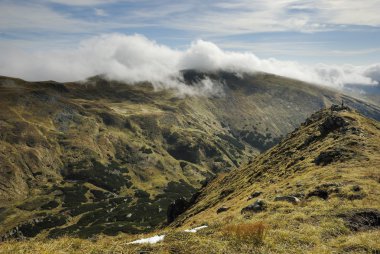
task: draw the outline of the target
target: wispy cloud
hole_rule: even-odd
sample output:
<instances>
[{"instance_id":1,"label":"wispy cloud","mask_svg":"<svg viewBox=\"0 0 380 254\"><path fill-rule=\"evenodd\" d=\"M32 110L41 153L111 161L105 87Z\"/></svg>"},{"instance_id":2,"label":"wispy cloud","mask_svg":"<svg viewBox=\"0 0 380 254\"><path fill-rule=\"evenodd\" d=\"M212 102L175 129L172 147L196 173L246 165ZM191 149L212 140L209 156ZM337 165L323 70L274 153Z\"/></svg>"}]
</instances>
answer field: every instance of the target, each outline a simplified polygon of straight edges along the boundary
<instances>
[{"instance_id":1,"label":"wispy cloud","mask_svg":"<svg viewBox=\"0 0 380 254\"><path fill-rule=\"evenodd\" d=\"M223 40L217 41L219 46L225 49L236 50L252 51L259 52L266 55L273 55L282 56L280 55L290 56L290 55L294 56L313 57L322 55L335 56L361 56L371 54L375 54L380 52L380 47L369 48L361 49L344 49L346 50L332 49L328 48L328 42L318 41L314 42L310 41L289 41L267 42L248 42L233 40Z\"/></svg>"},{"instance_id":2,"label":"wispy cloud","mask_svg":"<svg viewBox=\"0 0 380 254\"><path fill-rule=\"evenodd\" d=\"M76 19L66 15L56 12L45 6L33 3L20 5L12 2L8 2L4 3L0 3L0 31L5 32L15 32L19 31L40 33L49 31L56 32L61 32L72 33L81 32L85 29L94 30L95 26L89 22L80 19Z\"/></svg>"},{"instance_id":3,"label":"wispy cloud","mask_svg":"<svg viewBox=\"0 0 380 254\"><path fill-rule=\"evenodd\" d=\"M94 9L96 15L99 16L104 16L102 17L108 16L107 12L105 10L97 8Z\"/></svg>"},{"instance_id":4,"label":"wispy cloud","mask_svg":"<svg viewBox=\"0 0 380 254\"><path fill-rule=\"evenodd\" d=\"M177 17L168 17L168 22L163 21L165 25L181 29L206 32L217 35L229 35L249 33L290 31L309 32L318 32L344 29L344 26L356 26L360 25L369 26L380 26L380 18L376 11L380 8L380 1L369 0L364 3L350 0L345 1L335 0L306 1L290 0L271 1L257 0L253 1L239 0L233 2L229 1L209 2L209 8L200 9L192 15L179 18Z\"/></svg>"},{"instance_id":5,"label":"wispy cloud","mask_svg":"<svg viewBox=\"0 0 380 254\"><path fill-rule=\"evenodd\" d=\"M21 4L10 1L0 2L0 33L15 34L20 38L26 38L31 39L38 38L42 41L46 40L40 36L47 37L52 34L59 35L71 36L72 40L80 34L88 34L92 35L107 32L108 30L146 26L147 24L138 20L135 21L131 18L118 20L116 19L103 19L108 14L104 9L98 8L92 8L92 6L107 2L116 2L114 1L79 1L76 5L82 5L87 4L91 7L90 12L95 16L101 17L98 19L87 19L82 16L73 14L75 12L65 11L59 11L43 4L47 1L33 1ZM67 4L71 4L77 1L69 1L53 0L56 2L64 2Z\"/></svg>"},{"instance_id":6,"label":"wispy cloud","mask_svg":"<svg viewBox=\"0 0 380 254\"><path fill-rule=\"evenodd\" d=\"M207 34L214 36L224 36L237 34L267 32L292 31L307 32L330 31L336 29L344 29L344 26L380 26L380 17L377 12L380 8L380 2L376 0L359 1L347 0L321 0L317 1L281 0L277 1L251 0L222 1L200 0L181 2L165 0L149 1L119 0L32 0L19 5L17 2L7 1L0 3L1 24L9 29L28 28L35 28L43 30L54 28L60 30L70 28L74 31L80 29L94 31L110 29L110 24L122 28L123 24L128 28L128 23L132 21L136 23L184 30L202 35ZM49 3L56 3L76 7L95 7L95 15L104 16L106 10L98 6L107 7L111 13L110 18L107 22L91 27L79 16L67 15L71 9L61 10L49 8Z\"/></svg>"},{"instance_id":7,"label":"wispy cloud","mask_svg":"<svg viewBox=\"0 0 380 254\"><path fill-rule=\"evenodd\" d=\"M120 1L121 0L45 0L45 2L59 3L60 4L66 5L81 6L86 6L103 5L108 4Z\"/></svg>"}]
</instances>

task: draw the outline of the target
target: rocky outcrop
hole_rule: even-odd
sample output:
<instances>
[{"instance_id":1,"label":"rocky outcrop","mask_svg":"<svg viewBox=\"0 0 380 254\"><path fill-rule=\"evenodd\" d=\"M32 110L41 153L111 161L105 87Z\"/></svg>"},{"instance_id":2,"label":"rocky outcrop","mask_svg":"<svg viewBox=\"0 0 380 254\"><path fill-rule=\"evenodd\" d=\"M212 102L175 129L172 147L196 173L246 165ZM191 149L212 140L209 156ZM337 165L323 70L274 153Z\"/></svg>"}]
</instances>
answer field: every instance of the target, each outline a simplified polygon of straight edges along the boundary
<instances>
[{"instance_id":1,"label":"rocky outcrop","mask_svg":"<svg viewBox=\"0 0 380 254\"><path fill-rule=\"evenodd\" d=\"M216 212L218 214L229 210L231 208L229 207L223 206L219 208L218 208Z\"/></svg>"},{"instance_id":2,"label":"rocky outcrop","mask_svg":"<svg viewBox=\"0 0 380 254\"><path fill-rule=\"evenodd\" d=\"M321 189L317 189L308 193L307 197L309 198L310 197L318 197L322 199L327 200L329 196L329 192L326 190Z\"/></svg>"},{"instance_id":3,"label":"rocky outcrop","mask_svg":"<svg viewBox=\"0 0 380 254\"><path fill-rule=\"evenodd\" d=\"M252 193L248 198L248 200L250 200L254 198L258 197L263 193L260 191L256 191Z\"/></svg>"},{"instance_id":4,"label":"rocky outcrop","mask_svg":"<svg viewBox=\"0 0 380 254\"><path fill-rule=\"evenodd\" d=\"M350 229L354 231L362 231L367 230L376 229L380 228L380 211L375 209L358 209L360 210L355 210L341 214L338 215L338 217L342 218Z\"/></svg>"},{"instance_id":5,"label":"rocky outcrop","mask_svg":"<svg viewBox=\"0 0 380 254\"><path fill-rule=\"evenodd\" d=\"M283 201L288 202L293 204L297 204L301 202L300 201L297 197L293 196L276 196L274 200L275 201Z\"/></svg>"},{"instance_id":6,"label":"rocky outcrop","mask_svg":"<svg viewBox=\"0 0 380 254\"><path fill-rule=\"evenodd\" d=\"M38 217L21 224L14 228L10 230L1 236L0 237L0 242L9 239L20 239L28 237L34 237L38 234L44 230L56 227L63 225L67 222L67 218L62 215L49 215L44 217Z\"/></svg>"},{"instance_id":7,"label":"rocky outcrop","mask_svg":"<svg viewBox=\"0 0 380 254\"><path fill-rule=\"evenodd\" d=\"M197 199L201 193L202 192L198 191L194 193L189 200L187 200L183 197L180 198L175 200L171 203L170 204L167 209L167 223L169 224L174 221L177 217L183 213L194 204L197 202Z\"/></svg>"},{"instance_id":8,"label":"rocky outcrop","mask_svg":"<svg viewBox=\"0 0 380 254\"><path fill-rule=\"evenodd\" d=\"M252 204L245 207L241 210L241 214L243 214L249 212L254 212L252 213L260 212L266 210L267 206L267 205L266 201L262 200L263 199L259 199L252 203Z\"/></svg>"},{"instance_id":9,"label":"rocky outcrop","mask_svg":"<svg viewBox=\"0 0 380 254\"><path fill-rule=\"evenodd\" d=\"M319 126L319 130L322 136L325 136L331 132L332 132L349 124L347 122L343 117L332 115L325 119L325 121Z\"/></svg>"},{"instance_id":10,"label":"rocky outcrop","mask_svg":"<svg viewBox=\"0 0 380 254\"><path fill-rule=\"evenodd\" d=\"M179 198L170 204L167 210L167 223L171 223L172 222L181 214L186 211L190 204L188 201L183 198Z\"/></svg>"},{"instance_id":11,"label":"rocky outcrop","mask_svg":"<svg viewBox=\"0 0 380 254\"><path fill-rule=\"evenodd\" d=\"M351 158L354 154L354 152L350 150L343 148L334 148L336 147L328 149L325 151L323 151L315 158L314 163L317 165L325 166L334 162L346 160Z\"/></svg>"},{"instance_id":12,"label":"rocky outcrop","mask_svg":"<svg viewBox=\"0 0 380 254\"><path fill-rule=\"evenodd\" d=\"M232 189L226 189L222 191L221 190L220 197L222 199L228 196L234 192L234 190Z\"/></svg>"},{"instance_id":13,"label":"rocky outcrop","mask_svg":"<svg viewBox=\"0 0 380 254\"><path fill-rule=\"evenodd\" d=\"M313 197L318 197L322 199L327 200L332 193L339 193L341 188L341 185L336 183L325 183L317 186L316 187L316 188L308 193L306 197L308 198Z\"/></svg>"}]
</instances>

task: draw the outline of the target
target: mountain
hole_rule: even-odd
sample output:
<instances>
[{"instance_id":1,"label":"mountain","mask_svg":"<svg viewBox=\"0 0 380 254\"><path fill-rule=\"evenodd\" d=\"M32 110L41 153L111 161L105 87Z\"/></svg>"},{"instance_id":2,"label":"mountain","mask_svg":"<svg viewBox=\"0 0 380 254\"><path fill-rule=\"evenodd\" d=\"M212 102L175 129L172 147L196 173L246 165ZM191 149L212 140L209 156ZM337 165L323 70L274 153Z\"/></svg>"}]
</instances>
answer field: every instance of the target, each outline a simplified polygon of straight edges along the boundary
<instances>
[{"instance_id":1,"label":"mountain","mask_svg":"<svg viewBox=\"0 0 380 254\"><path fill-rule=\"evenodd\" d=\"M38 252L99 253L185 253L193 254L210 253L377 253L380 248L378 239L380 230L380 153L380 122L367 118L345 106L334 105L330 108L321 110L311 116L298 128L289 134L277 145L255 158L253 162L230 172L221 174L201 189L193 198L188 209L178 216L173 223L150 234L140 236L124 234L117 236L101 236L84 240L66 236L55 239L38 238L30 241L6 241L0 247L1 253L34 253ZM132 244L137 237L139 242L150 240L156 244ZM182 202L174 202L174 207Z\"/></svg>"},{"instance_id":2,"label":"mountain","mask_svg":"<svg viewBox=\"0 0 380 254\"><path fill-rule=\"evenodd\" d=\"M218 241L213 248L220 248L224 243L222 238L218 238L217 233L226 229L230 230L232 225L243 227L248 223L265 226L267 234L263 245L242 245L230 251L240 253L376 253L380 247L378 240L380 229L380 122L365 117L347 107L335 106L317 112L307 119L301 126L291 133L277 145L255 158L254 162L239 169L218 177L201 190L191 207L177 218L172 227L202 225L216 225L209 242Z\"/></svg>"},{"instance_id":3,"label":"mountain","mask_svg":"<svg viewBox=\"0 0 380 254\"><path fill-rule=\"evenodd\" d=\"M368 86L364 85L356 84L349 84L345 85L344 90L344 92L348 95L350 95L358 98L362 100L369 101L375 104L379 105L380 103L380 81L377 80L377 85Z\"/></svg>"},{"instance_id":4,"label":"mountain","mask_svg":"<svg viewBox=\"0 0 380 254\"><path fill-rule=\"evenodd\" d=\"M188 199L203 185L216 175L228 172L251 162L255 157L273 146L308 117L312 112L341 101L365 115L374 119L380 120L380 110L378 106L333 91L294 80L263 73L239 75L227 72L205 73L189 70L182 73L189 90L205 78L219 84L224 93L212 96L184 96L173 90L157 89L148 82L132 85L110 80L97 76L83 82L58 83L53 81L39 82L30 82L8 77L0 77L0 234L3 239L15 237L32 237L40 234L51 237L67 234L85 238L101 233L112 235L122 232L135 233L150 231L165 222L168 208L172 201L182 197Z\"/></svg>"}]
</instances>

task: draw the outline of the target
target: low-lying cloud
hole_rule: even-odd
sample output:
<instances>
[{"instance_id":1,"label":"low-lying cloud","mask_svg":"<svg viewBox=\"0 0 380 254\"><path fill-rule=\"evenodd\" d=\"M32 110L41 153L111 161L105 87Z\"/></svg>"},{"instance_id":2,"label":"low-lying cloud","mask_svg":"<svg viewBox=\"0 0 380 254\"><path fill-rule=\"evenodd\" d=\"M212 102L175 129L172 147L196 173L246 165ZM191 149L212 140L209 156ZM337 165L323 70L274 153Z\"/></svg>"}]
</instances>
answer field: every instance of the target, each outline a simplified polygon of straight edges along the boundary
<instances>
[{"instance_id":1,"label":"low-lying cloud","mask_svg":"<svg viewBox=\"0 0 380 254\"><path fill-rule=\"evenodd\" d=\"M112 79L133 83L144 81L149 81L159 88L175 88L186 94L200 94L209 95L221 92L220 85L210 80L204 80L191 89L182 83L179 74L180 70L187 69L194 69L202 71L213 71L222 70L243 73L266 72L340 89L348 84L375 85L380 81L380 63L368 66L334 65L319 64L315 65L307 65L292 61L281 61L274 58L266 59L261 59L249 52L236 52L223 50L213 43L201 40L194 41L186 50L173 49L150 40L143 36L137 35L107 34L82 41L78 48L71 49L30 52L13 49L4 49L0 50L1 55L0 64L1 75L14 76L29 80L47 80L66 81L83 80L94 75L103 74Z\"/></svg>"}]
</instances>

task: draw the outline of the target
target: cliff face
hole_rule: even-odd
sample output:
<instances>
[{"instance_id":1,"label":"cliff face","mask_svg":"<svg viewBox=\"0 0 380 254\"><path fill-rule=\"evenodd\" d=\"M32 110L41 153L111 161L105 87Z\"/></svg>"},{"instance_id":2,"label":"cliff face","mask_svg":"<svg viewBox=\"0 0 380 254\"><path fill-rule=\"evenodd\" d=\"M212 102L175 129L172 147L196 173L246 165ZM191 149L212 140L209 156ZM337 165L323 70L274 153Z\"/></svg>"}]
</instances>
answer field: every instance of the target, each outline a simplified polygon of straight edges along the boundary
<instances>
[{"instance_id":1,"label":"cliff face","mask_svg":"<svg viewBox=\"0 0 380 254\"><path fill-rule=\"evenodd\" d=\"M278 143L280 139L306 119L309 114L325 106L344 100L346 104L373 118L380 118L378 107L340 94L296 81L265 74L239 76L229 73L204 74L190 71L184 74L189 85L206 75L211 79L223 83L223 96L206 97L202 96L180 97L172 90L155 91L149 83L132 86L95 77L83 83L30 82L4 77L0 77L0 213L1 233L5 234L18 225L35 228L35 235L45 231L52 236L64 234L74 234L85 237L102 232L108 234L120 232L139 232L151 229L165 221L166 209L173 200L182 197L189 198L202 183L206 179L246 164L257 155Z\"/></svg>"}]
</instances>

